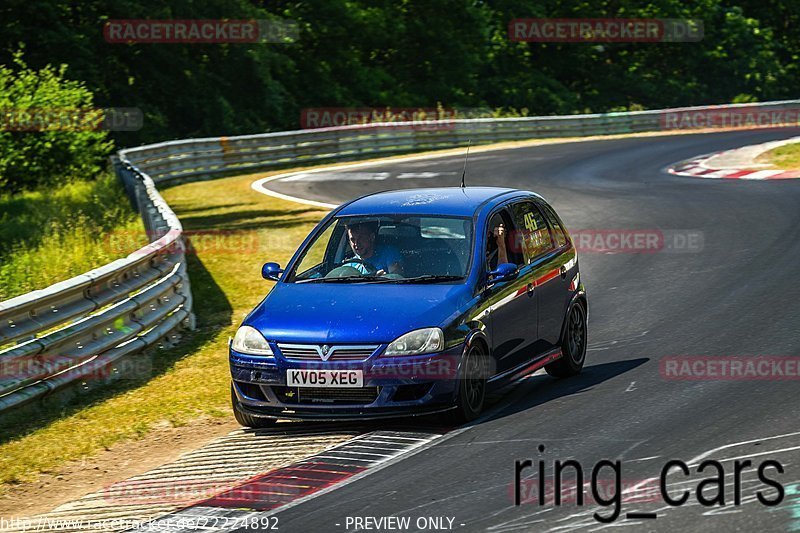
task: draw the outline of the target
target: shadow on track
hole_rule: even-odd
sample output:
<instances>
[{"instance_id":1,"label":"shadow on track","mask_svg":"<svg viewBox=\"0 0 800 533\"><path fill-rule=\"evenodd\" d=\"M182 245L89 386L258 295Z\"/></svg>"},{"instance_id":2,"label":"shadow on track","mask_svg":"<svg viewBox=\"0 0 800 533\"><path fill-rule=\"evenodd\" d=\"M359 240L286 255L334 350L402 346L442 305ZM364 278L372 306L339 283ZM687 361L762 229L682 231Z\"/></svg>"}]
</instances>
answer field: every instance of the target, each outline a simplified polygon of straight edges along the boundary
<instances>
[{"instance_id":1,"label":"shadow on track","mask_svg":"<svg viewBox=\"0 0 800 533\"><path fill-rule=\"evenodd\" d=\"M545 375L537 375L526 378L520 384L513 384L504 390L498 391L503 397L497 398L496 413L491 407L484 416L475 423L480 423L490 420L495 420L540 406L553 400L581 393L590 390L597 385L628 372L648 362L650 358L639 358L627 360L617 361L586 366L579 375L563 379L558 379Z\"/></svg>"},{"instance_id":2,"label":"shadow on track","mask_svg":"<svg viewBox=\"0 0 800 533\"><path fill-rule=\"evenodd\" d=\"M585 392L606 381L628 372L648 362L650 358L638 358L586 366L578 376L564 379L559 379L544 375L529 376L492 393L487 399L489 403L483 416L464 427L470 427L532 409L557 399ZM246 430L257 435L293 434L298 432L321 431L356 432L356 433L382 430L399 431L428 431L438 433L446 433L456 428L446 422L445 417L441 415L424 415L426 416L366 421L327 422L319 421L280 421L272 428L253 430Z\"/></svg>"}]
</instances>

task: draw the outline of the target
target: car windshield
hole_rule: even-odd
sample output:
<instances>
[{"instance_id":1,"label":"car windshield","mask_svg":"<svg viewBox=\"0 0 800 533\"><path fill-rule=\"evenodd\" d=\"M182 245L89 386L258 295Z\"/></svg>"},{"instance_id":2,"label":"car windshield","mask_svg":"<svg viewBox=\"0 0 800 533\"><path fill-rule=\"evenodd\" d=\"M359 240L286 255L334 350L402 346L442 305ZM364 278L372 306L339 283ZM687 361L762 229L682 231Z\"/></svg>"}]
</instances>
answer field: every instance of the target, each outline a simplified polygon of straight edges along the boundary
<instances>
[{"instance_id":1,"label":"car windshield","mask_svg":"<svg viewBox=\"0 0 800 533\"><path fill-rule=\"evenodd\" d=\"M303 283L442 283L460 281L468 274L472 244L472 219L462 217L390 215L336 217L330 220L303 249L299 260L286 278L288 282Z\"/></svg>"}]
</instances>

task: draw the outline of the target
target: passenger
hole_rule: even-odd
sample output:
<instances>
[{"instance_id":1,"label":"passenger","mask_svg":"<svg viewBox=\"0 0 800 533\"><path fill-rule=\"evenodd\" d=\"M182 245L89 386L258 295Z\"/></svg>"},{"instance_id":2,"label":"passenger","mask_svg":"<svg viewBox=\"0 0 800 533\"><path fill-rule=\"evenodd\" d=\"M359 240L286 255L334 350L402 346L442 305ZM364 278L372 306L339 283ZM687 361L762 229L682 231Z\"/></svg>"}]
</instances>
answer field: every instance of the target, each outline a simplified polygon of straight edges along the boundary
<instances>
[{"instance_id":1,"label":"passenger","mask_svg":"<svg viewBox=\"0 0 800 533\"><path fill-rule=\"evenodd\" d=\"M506 242L506 231L503 222L495 222L488 236L487 259L487 263L489 270L495 270L499 264L509 263Z\"/></svg>"}]
</instances>

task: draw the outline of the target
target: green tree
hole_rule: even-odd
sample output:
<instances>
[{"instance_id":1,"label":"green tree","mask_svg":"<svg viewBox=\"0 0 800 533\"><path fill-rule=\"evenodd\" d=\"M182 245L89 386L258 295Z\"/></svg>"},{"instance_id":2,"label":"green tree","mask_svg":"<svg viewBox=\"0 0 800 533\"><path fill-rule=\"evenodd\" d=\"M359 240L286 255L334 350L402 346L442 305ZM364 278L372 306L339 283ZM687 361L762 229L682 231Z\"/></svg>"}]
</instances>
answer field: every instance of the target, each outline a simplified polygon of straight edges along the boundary
<instances>
[{"instance_id":1,"label":"green tree","mask_svg":"<svg viewBox=\"0 0 800 533\"><path fill-rule=\"evenodd\" d=\"M558 114L720 103L738 100L762 100L795 96L800 50L796 2L781 0L456 0L175 0L167 4L153 0L8 0L0 4L0 64L9 61L19 42L26 43L26 60L33 67L67 63L71 78L85 81L102 107L138 107L144 112L144 127L139 132L113 132L114 140L125 146L177 138L252 133L298 128L301 108L339 106L402 107L464 106L508 110L528 109L529 114ZM531 18L687 18L703 20L706 36L698 43L528 43L511 41L506 33L510 19ZM293 44L110 44L103 39L103 24L110 19L145 19L290 19L297 22L301 37Z\"/></svg>"},{"instance_id":2,"label":"green tree","mask_svg":"<svg viewBox=\"0 0 800 533\"><path fill-rule=\"evenodd\" d=\"M102 113L93 108L92 94L82 83L65 79L66 66L54 67L46 66L38 70L29 69L19 52L14 55L12 67L0 65L0 157L0 191L11 192L58 184L78 178L94 178L102 168L113 145L107 138L107 132L101 130Z\"/></svg>"}]
</instances>

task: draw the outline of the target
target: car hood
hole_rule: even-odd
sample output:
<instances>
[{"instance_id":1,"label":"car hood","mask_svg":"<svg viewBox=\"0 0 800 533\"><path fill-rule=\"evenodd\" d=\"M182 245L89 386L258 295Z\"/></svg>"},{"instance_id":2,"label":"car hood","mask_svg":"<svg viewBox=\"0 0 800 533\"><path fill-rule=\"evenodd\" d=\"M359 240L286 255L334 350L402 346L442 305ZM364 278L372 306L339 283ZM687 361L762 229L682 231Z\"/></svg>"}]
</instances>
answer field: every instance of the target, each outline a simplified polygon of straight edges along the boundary
<instances>
[{"instance_id":1,"label":"car hood","mask_svg":"<svg viewBox=\"0 0 800 533\"><path fill-rule=\"evenodd\" d=\"M261 304L251 312L244 323L255 327L270 341L302 343L336 344L341 343L387 343L412 330L425 327L442 326L468 302L469 292L464 285L436 284L416 285L394 284L311 284L278 283Z\"/></svg>"}]
</instances>

